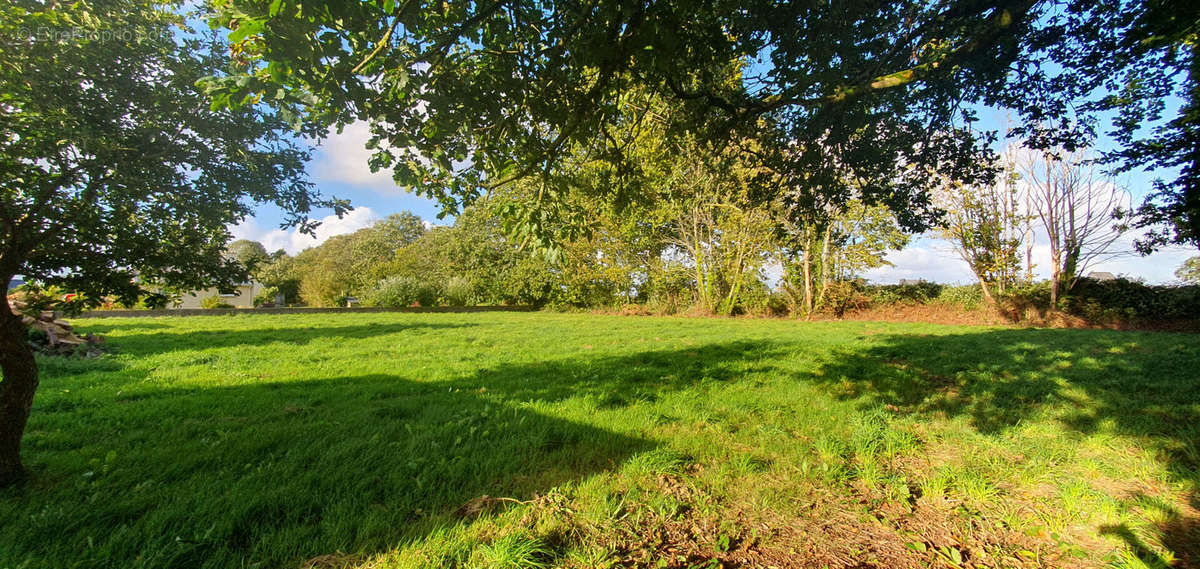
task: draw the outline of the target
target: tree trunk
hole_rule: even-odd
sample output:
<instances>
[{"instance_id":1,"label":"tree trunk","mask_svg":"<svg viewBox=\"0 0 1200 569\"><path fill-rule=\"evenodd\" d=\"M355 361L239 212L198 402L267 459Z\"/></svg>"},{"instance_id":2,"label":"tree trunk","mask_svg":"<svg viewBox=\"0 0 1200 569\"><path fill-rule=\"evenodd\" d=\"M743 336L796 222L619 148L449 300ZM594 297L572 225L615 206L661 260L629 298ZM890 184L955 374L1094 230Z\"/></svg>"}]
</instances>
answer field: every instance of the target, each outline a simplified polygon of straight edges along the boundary
<instances>
[{"instance_id":1,"label":"tree trunk","mask_svg":"<svg viewBox=\"0 0 1200 569\"><path fill-rule=\"evenodd\" d=\"M6 301L0 303L0 369L4 375L0 385L0 487L10 486L24 480L26 474L20 459L20 445L38 384L38 372L32 349L28 343L26 329L19 314L14 314Z\"/></svg>"},{"instance_id":2,"label":"tree trunk","mask_svg":"<svg viewBox=\"0 0 1200 569\"><path fill-rule=\"evenodd\" d=\"M986 306L990 308L997 306L995 299L989 288L986 280L977 273L976 276L981 288L981 292Z\"/></svg>"},{"instance_id":3,"label":"tree trunk","mask_svg":"<svg viewBox=\"0 0 1200 569\"><path fill-rule=\"evenodd\" d=\"M1062 272L1060 255L1056 251L1052 251L1051 260L1052 266L1050 284L1050 311L1057 311L1061 277Z\"/></svg>"},{"instance_id":4,"label":"tree trunk","mask_svg":"<svg viewBox=\"0 0 1200 569\"><path fill-rule=\"evenodd\" d=\"M806 315L811 315L813 308L813 281L811 267L811 250L806 249L804 253L803 268L804 290L804 307Z\"/></svg>"},{"instance_id":5,"label":"tree trunk","mask_svg":"<svg viewBox=\"0 0 1200 569\"><path fill-rule=\"evenodd\" d=\"M825 230L824 235L821 254L820 269L821 287L817 299L817 305L823 305L825 299L829 282L829 255L831 232L831 226L827 226Z\"/></svg>"},{"instance_id":6,"label":"tree trunk","mask_svg":"<svg viewBox=\"0 0 1200 569\"><path fill-rule=\"evenodd\" d=\"M1081 255L1081 249L1076 246L1070 246L1066 251L1064 255L1066 260L1062 263L1063 269L1059 276L1059 285L1058 289L1060 294L1069 294L1075 284L1080 276L1078 272L1079 259Z\"/></svg>"}]
</instances>

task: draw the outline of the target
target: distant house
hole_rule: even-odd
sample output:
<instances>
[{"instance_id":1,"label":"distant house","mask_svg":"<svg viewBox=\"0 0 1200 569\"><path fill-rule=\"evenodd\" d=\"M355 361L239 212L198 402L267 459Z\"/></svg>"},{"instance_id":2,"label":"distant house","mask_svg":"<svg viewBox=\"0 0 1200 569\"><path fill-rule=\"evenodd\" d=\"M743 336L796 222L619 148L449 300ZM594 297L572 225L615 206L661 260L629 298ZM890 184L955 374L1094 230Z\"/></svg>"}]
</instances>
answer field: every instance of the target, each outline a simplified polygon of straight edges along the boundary
<instances>
[{"instance_id":1,"label":"distant house","mask_svg":"<svg viewBox=\"0 0 1200 569\"><path fill-rule=\"evenodd\" d=\"M1094 280L1101 281L1112 281L1117 279L1117 276L1110 272L1098 272L1094 271L1088 273L1087 278Z\"/></svg>"},{"instance_id":2,"label":"distant house","mask_svg":"<svg viewBox=\"0 0 1200 569\"><path fill-rule=\"evenodd\" d=\"M253 299L265 287L260 283L252 279L250 282L238 284L233 289L219 290L215 287L183 294L178 301L170 307L177 309L184 309L203 308L202 303L207 298L218 296L221 302L239 308L254 308Z\"/></svg>"},{"instance_id":3,"label":"distant house","mask_svg":"<svg viewBox=\"0 0 1200 569\"><path fill-rule=\"evenodd\" d=\"M923 279L900 279L899 284L902 286L910 286L919 285L927 282Z\"/></svg>"}]
</instances>

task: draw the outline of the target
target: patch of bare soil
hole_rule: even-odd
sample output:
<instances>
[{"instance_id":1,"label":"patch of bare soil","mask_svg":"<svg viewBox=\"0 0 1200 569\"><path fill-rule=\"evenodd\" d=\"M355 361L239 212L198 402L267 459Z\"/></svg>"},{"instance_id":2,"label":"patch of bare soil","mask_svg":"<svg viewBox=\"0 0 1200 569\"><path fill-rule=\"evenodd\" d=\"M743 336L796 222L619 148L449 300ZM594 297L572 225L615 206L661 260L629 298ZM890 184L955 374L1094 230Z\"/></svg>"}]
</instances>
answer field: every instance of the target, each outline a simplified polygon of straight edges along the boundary
<instances>
[{"instance_id":1,"label":"patch of bare soil","mask_svg":"<svg viewBox=\"0 0 1200 569\"><path fill-rule=\"evenodd\" d=\"M1200 332L1200 321L1135 321L1125 320L1093 321L1079 316L1057 311L1048 312L1025 307L1006 306L998 308L981 307L974 309L965 309L955 304L936 302L924 303L901 303L849 310L839 317L832 313L818 313L808 319L815 321L834 321L838 320L898 322L977 326L1012 326L1083 329L1137 330L1149 331ZM787 318L787 315L756 315L718 316L696 308L681 312L667 312L644 305L631 304L615 308L591 310L592 314L631 316L668 316L696 318Z\"/></svg>"},{"instance_id":2,"label":"patch of bare soil","mask_svg":"<svg viewBox=\"0 0 1200 569\"><path fill-rule=\"evenodd\" d=\"M1123 320L1093 321L1079 316L1058 311L1048 312L1002 308L996 309L980 308L967 310L955 305L938 303L920 304L899 304L848 311L840 320L925 323L955 325L990 326L1027 326L1053 328L1129 330L1185 332L1200 332L1200 321L1139 321ZM839 320L833 314L815 316L813 320Z\"/></svg>"},{"instance_id":3,"label":"patch of bare soil","mask_svg":"<svg viewBox=\"0 0 1200 569\"><path fill-rule=\"evenodd\" d=\"M898 303L892 305L862 309L849 312L843 315L842 320L930 323L956 325L1009 325L1013 322L997 312L981 308L979 309L967 310L955 305L939 303L917 304ZM837 319L831 316L819 319Z\"/></svg>"},{"instance_id":4,"label":"patch of bare soil","mask_svg":"<svg viewBox=\"0 0 1200 569\"><path fill-rule=\"evenodd\" d=\"M915 498L904 504L883 502L861 488L847 495L826 497L815 501L799 515L782 516L727 504L722 519L707 518L687 509L671 517L645 511L609 545L618 552L618 567L663 567L682 569L755 568L800 569L970 567L1090 567L1085 561L1064 557L1051 542L1014 532L978 516L963 517L950 505ZM664 476L659 480L664 490L686 504L698 491L678 477Z\"/></svg>"}]
</instances>

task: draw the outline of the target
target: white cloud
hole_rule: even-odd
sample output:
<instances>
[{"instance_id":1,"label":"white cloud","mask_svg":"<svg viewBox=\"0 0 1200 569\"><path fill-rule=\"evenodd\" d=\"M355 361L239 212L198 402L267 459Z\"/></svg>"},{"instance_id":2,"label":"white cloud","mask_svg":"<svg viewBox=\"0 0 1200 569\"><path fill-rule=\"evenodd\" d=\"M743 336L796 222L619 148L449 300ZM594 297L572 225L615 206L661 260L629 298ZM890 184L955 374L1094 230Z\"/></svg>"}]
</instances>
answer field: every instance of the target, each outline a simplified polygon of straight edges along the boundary
<instances>
[{"instance_id":1,"label":"white cloud","mask_svg":"<svg viewBox=\"0 0 1200 569\"><path fill-rule=\"evenodd\" d=\"M922 279L933 282L969 284L975 282L975 278L967 266L945 241L927 238L915 239L913 245L903 250L890 252L885 258L895 266L877 268L865 272L863 276L872 282L882 284L894 284L903 279ZM1131 233L1121 237L1111 248L1117 255L1095 263L1085 269L1085 274L1095 271L1105 271L1135 279L1141 279L1149 283L1167 283L1174 280L1174 271L1187 259L1197 254L1196 250L1185 247L1166 248L1151 255L1143 257L1133 252L1133 242L1139 234ZM1036 279L1046 279L1050 275L1050 255L1048 243L1040 235L1033 241L1032 258ZM1025 252L1022 247L1021 255L1023 267Z\"/></svg>"},{"instance_id":2,"label":"white cloud","mask_svg":"<svg viewBox=\"0 0 1200 569\"><path fill-rule=\"evenodd\" d=\"M296 229L284 230L277 228L265 229L252 219L230 228L235 239L248 239L261 242L268 251L283 249L293 255L307 248L319 245L332 236L350 233L372 225L379 219L370 208L360 207L351 211L339 219L335 214L324 217L313 235L302 234Z\"/></svg>"},{"instance_id":3,"label":"white cloud","mask_svg":"<svg viewBox=\"0 0 1200 569\"><path fill-rule=\"evenodd\" d=\"M864 276L871 282L882 284L896 284L902 279L920 280L945 283L972 283L974 278L968 267L949 246L938 241L920 239L914 241L914 245L899 251L889 252L885 257L893 266L884 266L864 272Z\"/></svg>"},{"instance_id":4,"label":"white cloud","mask_svg":"<svg viewBox=\"0 0 1200 569\"><path fill-rule=\"evenodd\" d=\"M346 126L340 134L334 133L324 140L318 150L312 169L314 180L320 185L326 183L337 183L374 190L383 193L391 193L397 191L397 185L392 178L392 172L386 169L372 173L367 163L374 151L364 147L371 136L368 123L359 121Z\"/></svg>"}]
</instances>

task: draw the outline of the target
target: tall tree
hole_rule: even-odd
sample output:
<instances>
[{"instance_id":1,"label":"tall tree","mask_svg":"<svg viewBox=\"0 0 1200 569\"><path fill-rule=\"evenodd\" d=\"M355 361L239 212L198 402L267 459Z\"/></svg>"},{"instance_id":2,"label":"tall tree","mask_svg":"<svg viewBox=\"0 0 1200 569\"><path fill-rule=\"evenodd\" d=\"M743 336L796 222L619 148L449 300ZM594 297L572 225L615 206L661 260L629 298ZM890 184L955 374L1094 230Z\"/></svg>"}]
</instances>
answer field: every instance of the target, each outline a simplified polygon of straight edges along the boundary
<instances>
[{"instance_id":1,"label":"tall tree","mask_svg":"<svg viewBox=\"0 0 1200 569\"><path fill-rule=\"evenodd\" d=\"M1036 216L1049 241L1051 261L1051 305L1056 306L1060 296L1071 289L1090 266L1118 254L1113 244L1128 229L1117 217L1129 204L1128 193L1098 171L1098 167L1083 150L1070 152L1060 149L1057 153L1046 151L1021 153L1016 162L1017 171L1028 186L1030 209Z\"/></svg>"},{"instance_id":2,"label":"tall tree","mask_svg":"<svg viewBox=\"0 0 1200 569\"><path fill-rule=\"evenodd\" d=\"M294 258L294 267L299 277L299 293L306 303L317 306L334 306L344 302L347 297L364 294L386 275L388 264L401 250L420 239L426 232L424 224L418 216L406 211L391 215L353 233L333 236L319 246L304 250Z\"/></svg>"},{"instance_id":3,"label":"tall tree","mask_svg":"<svg viewBox=\"0 0 1200 569\"><path fill-rule=\"evenodd\" d=\"M302 174L308 151L295 145L277 116L256 105L214 112L194 84L201 78L230 72L223 44L179 30L187 25L175 4L132 0L110 0L66 5L19 0L0 9L0 35L7 42L0 52L0 247L0 281L7 284L16 274L76 291L93 300L111 294L131 303L151 285L197 288L244 279L244 268L224 257L229 225L243 220L255 202L271 202L288 213L287 222L309 232L308 210L327 205L344 212L344 202L321 199ZM20 317L6 301L0 307L0 485L23 478L20 443L38 384L38 370Z\"/></svg>"},{"instance_id":4,"label":"tall tree","mask_svg":"<svg viewBox=\"0 0 1200 569\"><path fill-rule=\"evenodd\" d=\"M1009 177L1007 183L972 186L949 182L938 192L937 201L945 212L939 232L971 270L980 285L983 296L989 305L995 303L997 293L1003 293L1005 287L1017 282L1021 269L1020 249L1025 237L1022 227L1025 220L1017 211L1015 205L1020 199Z\"/></svg>"},{"instance_id":5,"label":"tall tree","mask_svg":"<svg viewBox=\"0 0 1200 569\"><path fill-rule=\"evenodd\" d=\"M277 294L283 295L285 302L289 303L298 301L299 294L300 276L297 271L295 258L288 255L281 249L271 255L271 260L258 266L255 276L264 286L275 289Z\"/></svg>"},{"instance_id":6,"label":"tall tree","mask_svg":"<svg viewBox=\"0 0 1200 569\"><path fill-rule=\"evenodd\" d=\"M271 259L265 248L260 242L244 239L240 239L232 242L227 246L227 252L243 266L252 275L256 276L257 270L267 263L271 261Z\"/></svg>"},{"instance_id":7,"label":"tall tree","mask_svg":"<svg viewBox=\"0 0 1200 569\"><path fill-rule=\"evenodd\" d=\"M778 260L783 270L782 288L795 312L810 314L824 304L831 282L840 282L856 276L863 270L889 265L885 257L889 251L902 249L908 244L909 236L903 232L892 212L884 206L868 206L857 200L851 200L839 209L827 208L818 214L803 217L784 211L777 215L779 238Z\"/></svg>"}]
</instances>

